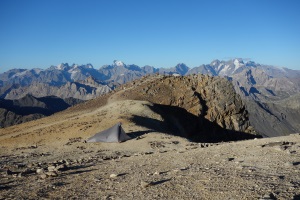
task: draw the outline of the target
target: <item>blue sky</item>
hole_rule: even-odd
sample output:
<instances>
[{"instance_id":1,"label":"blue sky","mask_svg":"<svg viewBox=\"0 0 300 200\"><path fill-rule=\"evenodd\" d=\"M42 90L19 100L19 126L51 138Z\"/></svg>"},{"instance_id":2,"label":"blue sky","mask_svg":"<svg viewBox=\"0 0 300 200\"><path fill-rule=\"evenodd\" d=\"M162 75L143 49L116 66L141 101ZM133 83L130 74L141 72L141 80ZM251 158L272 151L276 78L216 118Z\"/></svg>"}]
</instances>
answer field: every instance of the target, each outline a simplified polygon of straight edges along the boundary
<instances>
[{"instance_id":1,"label":"blue sky","mask_svg":"<svg viewBox=\"0 0 300 200\"><path fill-rule=\"evenodd\" d=\"M269 64L300 70L300 0L210 0L204 1L198 0L80 0L0 0L0 73L12 68L44 68L64 62L80 64L92 63L95 69L105 64L111 64L115 59L121 60L127 64L150 65L157 67L171 67L181 62L193 67L209 63L214 59L227 60L234 57L247 58L262 64Z\"/></svg>"}]
</instances>

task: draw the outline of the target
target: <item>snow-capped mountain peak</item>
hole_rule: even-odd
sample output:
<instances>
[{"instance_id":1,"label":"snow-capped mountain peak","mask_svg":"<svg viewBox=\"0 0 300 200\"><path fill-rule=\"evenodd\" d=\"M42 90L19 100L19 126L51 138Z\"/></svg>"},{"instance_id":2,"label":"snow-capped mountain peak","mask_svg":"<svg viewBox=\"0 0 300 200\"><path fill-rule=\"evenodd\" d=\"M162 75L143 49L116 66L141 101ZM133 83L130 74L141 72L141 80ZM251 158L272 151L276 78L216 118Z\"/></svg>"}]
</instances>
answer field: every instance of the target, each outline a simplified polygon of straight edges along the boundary
<instances>
[{"instance_id":1,"label":"snow-capped mountain peak","mask_svg":"<svg viewBox=\"0 0 300 200\"><path fill-rule=\"evenodd\" d=\"M89 69L93 69L93 65L91 64L87 64L85 67Z\"/></svg>"},{"instance_id":2,"label":"snow-capped mountain peak","mask_svg":"<svg viewBox=\"0 0 300 200\"><path fill-rule=\"evenodd\" d=\"M20 77L27 75L25 74L30 70L25 70L21 72L19 72L17 73L12 76L11 78Z\"/></svg>"},{"instance_id":3,"label":"snow-capped mountain peak","mask_svg":"<svg viewBox=\"0 0 300 200\"><path fill-rule=\"evenodd\" d=\"M57 64L56 69L61 70L63 69L64 64L62 63L58 65Z\"/></svg>"},{"instance_id":4,"label":"snow-capped mountain peak","mask_svg":"<svg viewBox=\"0 0 300 200\"><path fill-rule=\"evenodd\" d=\"M216 59L212 61L211 64L212 66L216 66L220 64L220 61L217 59Z\"/></svg>"},{"instance_id":5,"label":"snow-capped mountain peak","mask_svg":"<svg viewBox=\"0 0 300 200\"><path fill-rule=\"evenodd\" d=\"M234 59L233 63L234 63L235 66L239 66L240 64L239 60L238 59Z\"/></svg>"},{"instance_id":6,"label":"snow-capped mountain peak","mask_svg":"<svg viewBox=\"0 0 300 200\"><path fill-rule=\"evenodd\" d=\"M114 65L118 66L119 67L124 67L125 65L122 61L114 60Z\"/></svg>"},{"instance_id":7,"label":"snow-capped mountain peak","mask_svg":"<svg viewBox=\"0 0 300 200\"><path fill-rule=\"evenodd\" d=\"M235 67L232 73L233 73L240 68L244 66L244 63L242 59L234 59L233 63Z\"/></svg>"},{"instance_id":8,"label":"snow-capped mountain peak","mask_svg":"<svg viewBox=\"0 0 300 200\"><path fill-rule=\"evenodd\" d=\"M244 63L242 59L237 59L237 58L233 60L234 65L237 67L238 67L244 64Z\"/></svg>"},{"instance_id":9,"label":"snow-capped mountain peak","mask_svg":"<svg viewBox=\"0 0 300 200\"><path fill-rule=\"evenodd\" d=\"M58 65L55 67L55 69L60 70L64 70L70 66L66 63L62 63Z\"/></svg>"}]
</instances>

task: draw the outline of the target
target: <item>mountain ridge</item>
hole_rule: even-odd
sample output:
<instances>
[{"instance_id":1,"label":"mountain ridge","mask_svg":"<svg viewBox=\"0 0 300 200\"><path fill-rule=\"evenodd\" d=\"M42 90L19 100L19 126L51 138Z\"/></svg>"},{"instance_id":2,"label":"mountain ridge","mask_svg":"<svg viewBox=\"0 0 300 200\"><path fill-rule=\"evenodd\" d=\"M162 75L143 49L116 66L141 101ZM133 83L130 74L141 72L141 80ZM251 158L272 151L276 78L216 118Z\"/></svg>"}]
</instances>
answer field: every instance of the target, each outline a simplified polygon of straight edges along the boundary
<instances>
[{"instance_id":1,"label":"mountain ridge","mask_svg":"<svg viewBox=\"0 0 300 200\"><path fill-rule=\"evenodd\" d=\"M250 114L251 124L253 124L257 131L266 136L274 136L285 135L299 131L300 117L294 116L300 116L300 112L297 108L299 103L294 99L300 92L300 70L293 70L285 68L278 68L273 66L261 64L236 58L226 61L214 60L209 64L204 64L194 68L190 68L183 63L178 64L172 68L157 68L150 66L140 67L136 65L127 65L121 61L115 60L112 64L103 66L96 70L91 64L81 65L63 63L56 66L52 66L46 70L36 69L27 70L17 69L13 69L1 74L0 75L0 98L15 99L21 98L28 93L38 97L55 95L61 98L65 98L72 97L84 100L92 99L104 94L123 84L150 74L177 75L207 74L211 76L218 76L225 77L233 83L235 90L243 99Z\"/></svg>"}]
</instances>

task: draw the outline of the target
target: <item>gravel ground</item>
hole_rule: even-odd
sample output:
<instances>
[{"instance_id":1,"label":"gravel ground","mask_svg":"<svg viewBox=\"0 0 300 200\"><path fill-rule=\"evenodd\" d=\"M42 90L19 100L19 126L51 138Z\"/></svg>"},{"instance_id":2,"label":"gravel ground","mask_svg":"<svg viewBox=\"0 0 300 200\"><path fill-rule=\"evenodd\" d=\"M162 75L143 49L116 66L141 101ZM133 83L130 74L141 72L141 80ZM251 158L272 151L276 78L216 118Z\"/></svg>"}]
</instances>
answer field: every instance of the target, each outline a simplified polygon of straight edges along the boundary
<instances>
[{"instance_id":1,"label":"gravel ground","mask_svg":"<svg viewBox=\"0 0 300 200\"><path fill-rule=\"evenodd\" d=\"M38 147L16 150L14 154L7 154L1 151L1 166L0 195L1 199L147 199L300 199L300 135L296 134L283 137L214 144L203 144L193 143L179 137L166 135L161 133L148 133L129 141L118 144L105 144L107 145L84 143L78 139L62 151L58 148L48 152L41 152L36 154ZM128 146L139 146L136 151Z\"/></svg>"}]
</instances>

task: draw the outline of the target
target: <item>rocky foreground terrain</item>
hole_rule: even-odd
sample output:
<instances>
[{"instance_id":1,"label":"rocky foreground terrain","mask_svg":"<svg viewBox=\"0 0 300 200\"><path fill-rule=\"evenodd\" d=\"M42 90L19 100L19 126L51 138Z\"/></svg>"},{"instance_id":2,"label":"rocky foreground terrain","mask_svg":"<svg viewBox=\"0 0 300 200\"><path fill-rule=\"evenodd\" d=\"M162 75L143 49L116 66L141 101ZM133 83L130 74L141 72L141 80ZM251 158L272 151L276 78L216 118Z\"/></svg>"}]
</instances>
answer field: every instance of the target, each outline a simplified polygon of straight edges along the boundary
<instances>
[{"instance_id":1,"label":"rocky foreground terrain","mask_svg":"<svg viewBox=\"0 0 300 200\"><path fill-rule=\"evenodd\" d=\"M184 77L164 77L160 76L146 77L137 82L131 82L99 98L83 103L51 116L0 130L0 199L6 199L300 199L300 134L296 133L289 136L259 139L251 129L245 108L239 96L232 92L234 87L225 79L199 75ZM122 143L86 143L85 141L96 133L112 126L118 122L122 122L124 130L132 139ZM234 139L251 139L237 142L224 142L224 136ZM204 126L188 128L192 121L197 121ZM188 84L178 84L183 81L191 82L192 86ZM184 97L180 96L180 90L186 91Z\"/></svg>"},{"instance_id":2,"label":"rocky foreground terrain","mask_svg":"<svg viewBox=\"0 0 300 200\"><path fill-rule=\"evenodd\" d=\"M190 142L182 138L165 134L152 132L145 130L138 133L134 131L131 135L134 139L121 143L84 143L84 138L80 137L69 138L68 142L60 140L50 146L42 144L34 145L27 144L10 150L2 148L1 161L0 198L5 199L300 199L300 159L300 135L296 134L278 138L253 140L230 143L207 144Z\"/></svg>"}]
</instances>

